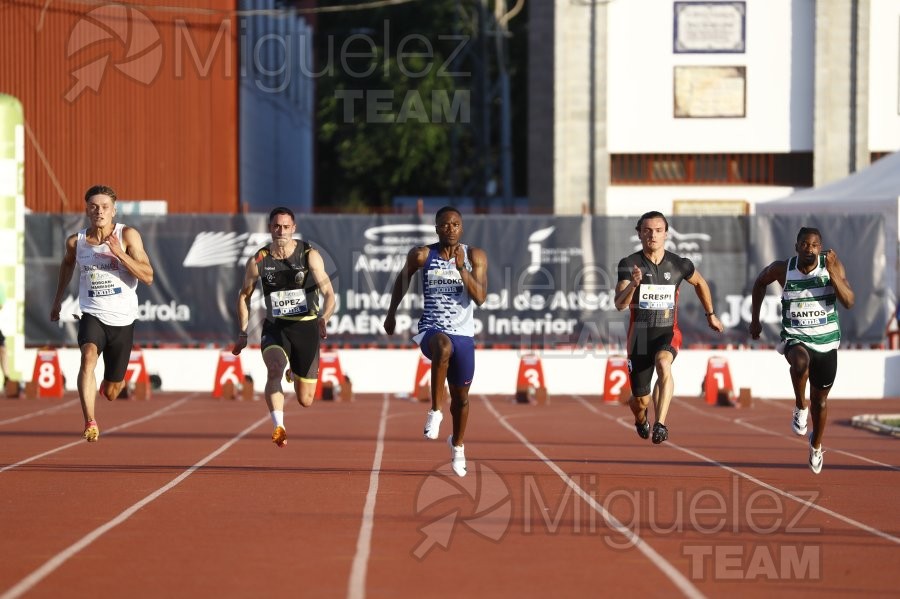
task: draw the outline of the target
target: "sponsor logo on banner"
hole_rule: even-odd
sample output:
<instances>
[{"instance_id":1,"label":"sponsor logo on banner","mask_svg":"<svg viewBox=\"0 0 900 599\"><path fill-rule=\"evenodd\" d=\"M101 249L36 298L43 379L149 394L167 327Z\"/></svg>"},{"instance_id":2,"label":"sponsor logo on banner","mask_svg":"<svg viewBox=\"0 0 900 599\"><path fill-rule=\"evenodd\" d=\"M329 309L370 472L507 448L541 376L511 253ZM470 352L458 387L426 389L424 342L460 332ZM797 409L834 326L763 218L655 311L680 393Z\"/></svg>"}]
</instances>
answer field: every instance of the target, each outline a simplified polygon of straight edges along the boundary
<instances>
[{"instance_id":1,"label":"sponsor logo on banner","mask_svg":"<svg viewBox=\"0 0 900 599\"><path fill-rule=\"evenodd\" d=\"M690 259L696 265L702 264L703 258L703 254L701 242L707 242L711 241L711 236L704 233L680 233L670 226L665 248L666 250L677 254L684 258ZM629 239L635 244L634 248L636 252L642 249L639 235L635 234Z\"/></svg>"},{"instance_id":2,"label":"sponsor logo on banner","mask_svg":"<svg viewBox=\"0 0 900 599\"><path fill-rule=\"evenodd\" d=\"M752 295L726 295L726 310L720 314L720 320L726 328L731 328L741 326L752 321ZM760 322L765 324L778 325L782 320L782 312L781 297L777 295L765 295L761 304L760 315Z\"/></svg>"},{"instance_id":3,"label":"sponsor logo on banner","mask_svg":"<svg viewBox=\"0 0 900 599\"><path fill-rule=\"evenodd\" d=\"M166 304L156 304L146 300L138 305L138 320L142 321L179 322L187 322L191 320L191 311L189 306L185 304L180 304L173 300ZM78 298L70 294L61 304L59 324L78 322L82 313Z\"/></svg>"},{"instance_id":4,"label":"sponsor logo on banner","mask_svg":"<svg viewBox=\"0 0 900 599\"><path fill-rule=\"evenodd\" d=\"M191 320L191 312L189 306L183 304L179 304L174 300L166 304L156 304L152 303L148 300L138 305L138 319L144 322L151 321L174 322L186 322Z\"/></svg>"},{"instance_id":5,"label":"sponsor logo on banner","mask_svg":"<svg viewBox=\"0 0 900 599\"><path fill-rule=\"evenodd\" d=\"M183 261L183 267L204 267L229 265L243 266L256 250L271 242L271 234L267 232L263 233L244 233L205 231L197 234ZM295 235L295 239L300 239L299 235Z\"/></svg>"},{"instance_id":6,"label":"sponsor logo on banner","mask_svg":"<svg viewBox=\"0 0 900 599\"><path fill-rule=\"evenodd\" d=\"M365 229L364 236L366 242L362 252L354 257L354 272L382 272L393 273L397 272L403 267L407 253L412 247L429 245L438 241L434 225L420 224L390 224Z\"/></svg>"},{"instance_id":7,"label":"sponsor logo on banner","mask_svg":"<svg viewBox=\"0 0 900 599\"><path fill-rule=\"evenodd\" d=\"M579 247L558 247L548 248L543 246L543 242L549 238L555 230L555 226L551 226L534 232L529 235L527 248L530 255L530 261L527 271L530 275L539 271L544 264L568 264L573 256L579 256L583 255L583 250Z\"/></svg>"}]
</instances>

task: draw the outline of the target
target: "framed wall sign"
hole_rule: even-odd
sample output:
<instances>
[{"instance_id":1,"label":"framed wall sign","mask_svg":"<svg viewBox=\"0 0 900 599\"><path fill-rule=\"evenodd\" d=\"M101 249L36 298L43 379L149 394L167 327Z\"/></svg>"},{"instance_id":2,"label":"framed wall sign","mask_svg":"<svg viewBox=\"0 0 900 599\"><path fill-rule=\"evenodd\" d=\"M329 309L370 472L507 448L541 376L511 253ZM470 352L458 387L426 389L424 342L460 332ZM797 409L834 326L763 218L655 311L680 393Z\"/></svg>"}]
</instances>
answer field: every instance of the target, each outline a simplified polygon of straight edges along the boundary
<instances>
[{"instance_id":1,"label":"framed wall sign","mask_svg":"<svg viewBox=\"0 0 900 599\"><path fill-rule=\"evenodd\" d=\"M675 1L674 6L674 30L673 53L744 53L746 46L746 5L745 1L719 2L686 1Z\"/></svg>"},{"instance_id":2,"label":"framed wall sign","mask_svg":"<svg viewBox=\"0 0 900 599\"><path fill-rule=\"evenodd\" d=\"M674 66L674 118L742 118L746 116L746 66Z\"/></svg>"}]
</instances>

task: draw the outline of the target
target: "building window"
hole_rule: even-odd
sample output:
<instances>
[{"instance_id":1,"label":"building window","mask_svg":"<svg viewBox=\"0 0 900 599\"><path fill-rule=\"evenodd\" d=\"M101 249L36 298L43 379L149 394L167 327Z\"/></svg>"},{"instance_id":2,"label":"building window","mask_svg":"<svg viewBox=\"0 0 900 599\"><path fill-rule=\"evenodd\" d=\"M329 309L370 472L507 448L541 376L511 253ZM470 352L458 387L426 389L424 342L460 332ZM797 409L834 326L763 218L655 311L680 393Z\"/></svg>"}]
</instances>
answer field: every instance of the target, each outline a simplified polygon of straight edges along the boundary
<instances>
[{"instance_id":1,"label":"building window","mask_svg":"<svg viewBox=\"0 0 900 599\"><path fill-rule=\"evenodd\" d=\"M801 187L812 187L813 175L812 153L799 152L787 154L612 154L610 158L611 185L771 185Z\"/></svg>"}]
</instances>

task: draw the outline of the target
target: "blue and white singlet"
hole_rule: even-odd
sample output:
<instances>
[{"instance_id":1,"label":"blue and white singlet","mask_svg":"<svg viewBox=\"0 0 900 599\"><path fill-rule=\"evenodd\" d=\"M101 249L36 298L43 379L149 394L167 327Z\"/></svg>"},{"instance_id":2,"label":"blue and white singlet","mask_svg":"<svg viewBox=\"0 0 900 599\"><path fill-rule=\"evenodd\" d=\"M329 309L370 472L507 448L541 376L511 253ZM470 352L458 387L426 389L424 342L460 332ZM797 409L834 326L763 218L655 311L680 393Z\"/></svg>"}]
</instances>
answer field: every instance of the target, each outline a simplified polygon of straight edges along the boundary
<instances>
[{"instance_id":1,"label":"blue and white singlet","mask_svg":"<svg viewBox=\"0 0 900 599\"><path fill-rule=\"evenodd\" d=\"M474 305L462 281L461 275L456 266L455 257L448 260L441 258L439 244L428 245L429 252L422 270L423 274L424 312L418 323L418 335L414 338L418 341L425 332L432 330L441 331L448 334L473 337L475 332L474 319ZM464 268L471 273L472 265L469 259L467 245L460 244L464 252Z\"/></svg>"}]
</instances>

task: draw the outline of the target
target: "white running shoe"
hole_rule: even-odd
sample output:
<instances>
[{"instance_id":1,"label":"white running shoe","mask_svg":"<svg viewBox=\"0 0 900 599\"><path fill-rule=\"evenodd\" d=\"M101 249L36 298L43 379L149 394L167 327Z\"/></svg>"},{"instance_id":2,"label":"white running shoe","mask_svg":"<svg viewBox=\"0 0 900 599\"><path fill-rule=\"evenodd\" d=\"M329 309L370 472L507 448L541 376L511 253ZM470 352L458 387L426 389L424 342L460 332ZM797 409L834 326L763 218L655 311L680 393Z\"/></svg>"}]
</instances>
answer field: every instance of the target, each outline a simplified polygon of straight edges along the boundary
<instances>
[{"instance_id":1,"label":"white running shoe","mask_svg":"<svg viewBox=\"0 0 900 599\"><path fill-rule=\"evenodd\" d=\"M451 451L451 466L455 474L460 477L465 477L467 473L466 460L464 450L464 446L455 446L453 443L453 435L451 435L446 439Z\"/></svg>"},{"instance_id":2,"label":"white running shoe","mask_svg":"<svg viewBox=\"0 0 900 599\"><path fill-rule=\"evenodd\" d=\"M813 448L810 443L809 452L809 467L813 473L818 474L821 472L823 465L823 454L824 452L821 446L817 449Z\"/></svg>"},{"instance_id":3,"label":"white running shoe","mask_svg":"<svg viewBox=\"0 0 900 599\"><path fill-rule=\"evenodd\" d=\"M443 417L442 411L438 410L429 410L424 428L424 437L433 440L439 438L439 430Z\"/></svg>"},{"instance_id":4,"label":"white running shoe","mask_svg":"<svg viewBox=\"0 0 900 599\"><path fill-rule=\"evenodd\" d=\"M795 434L802 436L807 434L807 424L809 412L809 408L800 409L793 407L792 428Z\"/></svg>"}]
</instances>

